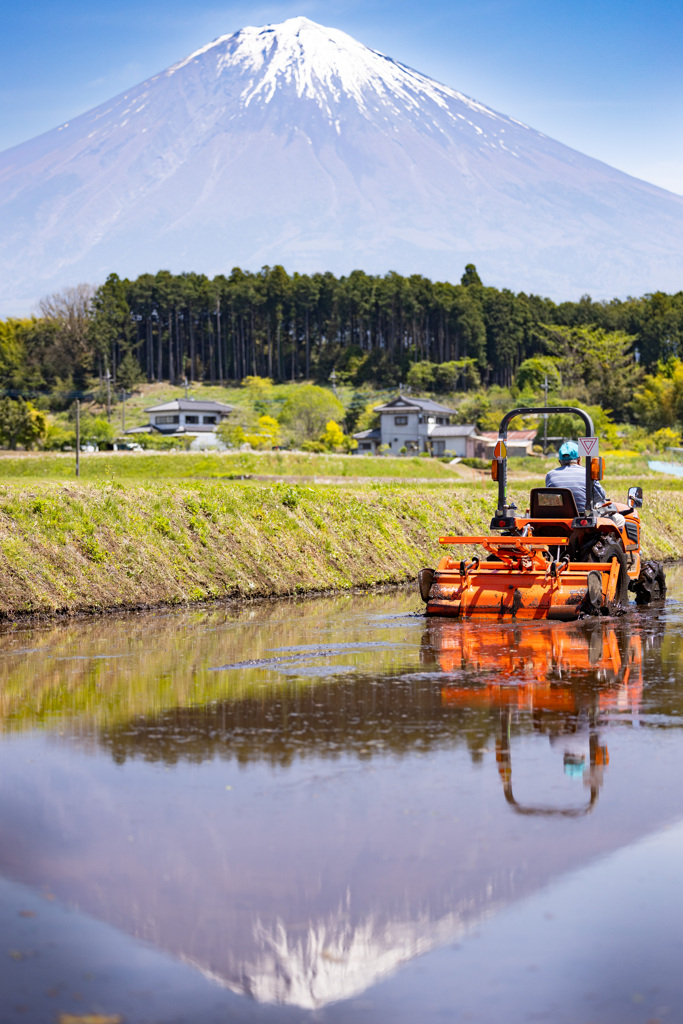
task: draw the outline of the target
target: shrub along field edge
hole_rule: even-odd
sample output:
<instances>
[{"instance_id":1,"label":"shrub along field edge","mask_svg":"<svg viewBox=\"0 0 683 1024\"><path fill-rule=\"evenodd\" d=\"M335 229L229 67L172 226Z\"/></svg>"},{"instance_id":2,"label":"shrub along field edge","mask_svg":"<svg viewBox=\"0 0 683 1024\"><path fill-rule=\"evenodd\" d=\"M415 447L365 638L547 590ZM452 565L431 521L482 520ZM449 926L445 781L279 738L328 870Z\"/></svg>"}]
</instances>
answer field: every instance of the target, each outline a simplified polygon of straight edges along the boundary
<instances>
[{"instance_id":1,"label":"shrub along field edge","mask_svg":"<svg viewBox=\"0 0 683 1024\"><path fill-rule=\"evenodd\" d=\"M202 481L124 486L118 483L39 484L30 488L13 483L0 484L0 617L11 619L31 615L73 614L229 599L272 597L404 583L414 579L422 565L434 565L439 557L438 535L451 532L487 532L492 510L491 496L468 489L380 484L344 488L282 484L253 486ZM661 492L648 495L642 514L645 556L668 560L683 558L683 523L678 512L679 494Z\"/></svg>"}]
</instances>

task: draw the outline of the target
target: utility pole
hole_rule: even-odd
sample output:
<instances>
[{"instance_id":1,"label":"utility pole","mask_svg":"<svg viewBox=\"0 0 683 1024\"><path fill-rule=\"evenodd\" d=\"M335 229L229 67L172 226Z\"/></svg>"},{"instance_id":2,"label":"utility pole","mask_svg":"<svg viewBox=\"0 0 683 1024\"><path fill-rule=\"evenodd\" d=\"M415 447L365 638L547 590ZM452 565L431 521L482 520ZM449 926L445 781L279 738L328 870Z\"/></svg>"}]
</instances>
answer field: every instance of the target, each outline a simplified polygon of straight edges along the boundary
<instances>
[{"instance_id":1,"label":"utility pole","mask_svg":"<svg viewBox=\"0 0 683 1024\"><path fill-rule=\"evenodd\" d=\"M76 478L80 477L80 401L76 399Z\"/></svg>"},{"instance_id":2,"label":"utility pole","mask_svg":"<svg viewBox=\"0 0 683 1024\"><path fill-rule=\"evenodd\" d=\"M543 420L544 418L544 428L543 451L544 457L547 453L547 413L544 413ZM545 398L544 405L547 409L548 401L548 378L546 374L544 381L544 392Z\"/></svg>"}]
</instances>

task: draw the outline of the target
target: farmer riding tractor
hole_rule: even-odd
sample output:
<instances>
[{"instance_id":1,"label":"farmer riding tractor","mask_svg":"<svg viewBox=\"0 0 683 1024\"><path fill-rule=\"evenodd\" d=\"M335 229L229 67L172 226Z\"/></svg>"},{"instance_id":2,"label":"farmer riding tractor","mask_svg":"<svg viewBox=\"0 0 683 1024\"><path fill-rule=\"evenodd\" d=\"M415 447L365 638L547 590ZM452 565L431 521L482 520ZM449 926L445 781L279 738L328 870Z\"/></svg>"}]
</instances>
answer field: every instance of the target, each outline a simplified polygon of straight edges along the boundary
<instances>
[{"instance_id":1,"label":"farmer riding tractor","mask_svg":"<svg viewBox=\"0 0 683 1024\"><path fill-rule=\"evenodd\" d=\"M514 416L569 412L582 418L588 439L594 439L592 418L583 410L569 407L518 408L503 416L491 474L498 483L498 505L490 525L500 536L448 536L438 539L442 545L482 545L488 556L456 560L445 554L435 569L423 569L419 574L420 593L427 606L427 614L468 617L572 620L588 614L618 614L626 608L629 590L635 592L637 604L647 604L666 595L665 573L658 561L641 562L639 509L643 502L642 487L630 487L626 504L608 501L599 482L604 476L604 458L587 457L585 469L580 466L578 446L569 441L560 451L560 467L547 475L546 486L530 490L530 507L522 517L514 503L507 501L507 429Z\"/></svg>"}]
</instances>

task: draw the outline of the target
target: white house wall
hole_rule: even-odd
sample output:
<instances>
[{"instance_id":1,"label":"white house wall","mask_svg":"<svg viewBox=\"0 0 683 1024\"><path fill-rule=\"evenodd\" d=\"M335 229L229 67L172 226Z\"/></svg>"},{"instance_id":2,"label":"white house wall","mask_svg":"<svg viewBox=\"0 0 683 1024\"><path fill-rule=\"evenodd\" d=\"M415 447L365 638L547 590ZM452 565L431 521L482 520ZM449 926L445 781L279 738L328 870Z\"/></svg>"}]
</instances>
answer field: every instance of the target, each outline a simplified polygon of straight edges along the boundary
<instances>
[{"instance_id":1,"label":"white house wall","mask_svg":"<svg viewBox=\"0 0 683 1024\"><path fill-rule=\"evenodd\" d=\"M399 410L381 414L381 445L388 445L392 454L398 454L401 448L414 444L418 445L417 451L425 451L428 423L418 424L419 414L416 412L403 412ZM396 417L407 417L408 423L404 425L396 425L394 421Z\"/></svg>"},{"instance_id":2,"label":"white house wall","mask_svg":"<svg viewBox=\"0 0 683 1024\"><path fill-rule=\"evenodd\" d=\"M434 437L432 439L435 454L447 454L456 457L466 457L467 451L467 437L462 435L442 438ZM443 449L439 449L441 444L443 444Z\"/></svg>"}]
</instances>

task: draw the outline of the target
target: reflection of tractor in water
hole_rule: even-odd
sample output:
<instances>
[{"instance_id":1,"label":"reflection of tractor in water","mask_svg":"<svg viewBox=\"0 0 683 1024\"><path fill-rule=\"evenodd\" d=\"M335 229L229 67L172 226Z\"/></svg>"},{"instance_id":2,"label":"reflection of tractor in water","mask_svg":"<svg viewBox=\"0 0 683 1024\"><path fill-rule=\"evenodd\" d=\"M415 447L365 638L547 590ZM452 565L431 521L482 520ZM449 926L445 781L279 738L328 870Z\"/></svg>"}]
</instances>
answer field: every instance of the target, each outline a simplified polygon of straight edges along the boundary
<instances>
[{"instance_id":1,"label":"reflection of tractor in water","mask_svg":"<svg viewBox=\"0 0 683 1024\"><path fill-rule=\"evenodd\" d=\"M588 615L621 613L627 605L629 589L635 592L637 603L645 604L663 597L666 591L664 572L659 562L641 562L639 509L643 500L641 487L630 487L626 504L596 499L595 486L604 474L604 459L587 457L582 487L538 487L531 490L529 508L523 516L507 498L507 455L506 442L508 426L514 416L547 413L570 413L582 418L588 436L583 440L597 443L590 416L581 409L563 407L514 409L502 419L491 472L498 485L498 504L490 527L501 536L441 536L441 545L481 545L486 555L455 560L449 555L442 557L436 569L422 569L419 575L420 594L427 605L427 615L460 617L573 620ZM582 481L577 447L574 471ZM578 506L574 491L580 491L582 508Z\"/></svg>"},{"instance_id":2,"label":"reflection of tractor in water","mask_svg":"<svg viewBox=\"0 0 683 1024\"><path fill-rule=\"evenodd\" d=\"M423 641L423 657L426 662L436 658L442 671L460 679L440 685L442 705L454 707L487 707L500 710L500 726L496 746L496 759L507 802L519 813L576 817L586 813L595 805L609 758L607 747L601 742L599 731L605 715L615 711L637 714L642 695L642 644L639 634L620 631L598 621L588 629L563 629L521 625L507 626L462 624L433 622ZM584 806L565 808L521 804L512 791L511 725L524 713L530 715L533 731L548 735L552 746L562 746L565 775L580 776L589 791L589 800Z\"/></svg>"}]
</instances>

